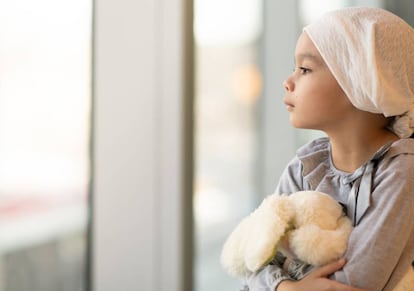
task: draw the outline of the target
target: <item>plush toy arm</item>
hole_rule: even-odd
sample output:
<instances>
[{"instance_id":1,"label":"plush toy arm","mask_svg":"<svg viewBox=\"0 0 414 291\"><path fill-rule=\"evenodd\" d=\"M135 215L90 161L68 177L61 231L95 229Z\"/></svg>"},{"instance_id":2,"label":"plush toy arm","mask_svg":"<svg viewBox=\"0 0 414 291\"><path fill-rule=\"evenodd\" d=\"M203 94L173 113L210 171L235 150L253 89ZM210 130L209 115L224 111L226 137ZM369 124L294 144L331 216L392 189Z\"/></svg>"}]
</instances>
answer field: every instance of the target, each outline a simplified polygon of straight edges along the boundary
<instances>
[{"instance_id":1,"label":"plush toy arm","mask_svg":"<svg viewBox=\"0 0 414 291\"><path fill-rule=\"evenodd\" d=\"M221 256L221 262L224 268L231 276L242 277L258 270L270 261L276 253L278 243L290 226L290 222L294 215L294 210L288 198L274 194L264 199L260 206L252 213L248 217L244 218L241 222L229 236L224 245Z\"/></svg>"}]
</instances>

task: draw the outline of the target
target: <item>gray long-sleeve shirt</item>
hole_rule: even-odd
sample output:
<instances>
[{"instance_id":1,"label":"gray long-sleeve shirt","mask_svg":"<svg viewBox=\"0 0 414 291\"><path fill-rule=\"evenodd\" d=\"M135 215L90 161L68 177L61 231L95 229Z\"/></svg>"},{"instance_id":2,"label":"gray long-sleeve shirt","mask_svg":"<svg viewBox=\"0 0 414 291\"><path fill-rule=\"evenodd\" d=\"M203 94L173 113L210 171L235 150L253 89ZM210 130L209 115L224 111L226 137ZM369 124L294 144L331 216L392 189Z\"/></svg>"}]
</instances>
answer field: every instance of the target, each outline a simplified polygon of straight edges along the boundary
<instances>
[{"instance_id":1,"label":"gray long-sleeve shirt","mask_svg":"<svg viewBox=\"0 0 414 291\"><path fill-rule=\"evenodd\" d=\"M287 195L294 192L304 190L315 190L328 193L347 208L347 214L353 221L355 226L350 236L345 256L347 263L343 269L333 274L331 278L353 286L375 291L390 291L403 276L414 260L414 139L401 139L380 149L371 160L352 173L343 172L335 168L332 162L329 141L326 137L315 140L298 150L296 157L291 161L283 173L276 192ZM273 263L246 279L245 290L256 291L274 291L281 281L292 278L274 259Z\"/></svg>"}]
</instances>

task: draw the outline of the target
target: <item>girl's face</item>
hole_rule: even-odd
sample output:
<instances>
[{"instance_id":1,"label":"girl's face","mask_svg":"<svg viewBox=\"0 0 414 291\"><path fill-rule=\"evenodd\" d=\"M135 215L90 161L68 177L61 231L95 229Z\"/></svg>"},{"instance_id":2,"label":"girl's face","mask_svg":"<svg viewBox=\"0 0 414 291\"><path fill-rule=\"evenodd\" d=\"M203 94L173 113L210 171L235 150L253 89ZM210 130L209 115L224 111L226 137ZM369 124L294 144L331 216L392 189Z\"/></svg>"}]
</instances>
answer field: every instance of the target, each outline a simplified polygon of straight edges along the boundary
<instances>
[{"instance_id":1,"label":"girl's face","mask_svg":"<svg viewBox=\"0 0 414 291\"><path fill-rule=\"evenodd\" d=\"M333 76L313 43L305 32L299 37L295 52L295 70L283 84L286 90L286 94L284 98L284 102L290 114L290 122L294 127L301 128L321 130L326 132L334 128L338 129L338 125L346 119L347 114L355 109Z\"/></svg>"}]
</instances>

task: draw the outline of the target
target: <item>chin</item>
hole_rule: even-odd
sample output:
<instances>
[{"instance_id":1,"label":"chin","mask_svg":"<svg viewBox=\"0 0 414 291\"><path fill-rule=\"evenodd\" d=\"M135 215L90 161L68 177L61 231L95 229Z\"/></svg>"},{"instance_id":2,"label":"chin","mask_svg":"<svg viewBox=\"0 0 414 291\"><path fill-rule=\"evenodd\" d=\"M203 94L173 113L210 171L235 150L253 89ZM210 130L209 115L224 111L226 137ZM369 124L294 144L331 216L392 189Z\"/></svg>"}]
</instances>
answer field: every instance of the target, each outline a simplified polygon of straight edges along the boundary
<instances>
[{"instance_id":1,"label":"chin","mask_svg":"<svg viewBox=\"0 0 414 291\"><path fill-rule=\"evenodd\" d=\"M319 127L315 126L313 126L307 122L306 122L292 118L290 118L290 123L292 126L293 127L297 129L317 130L322 130Z\"/></svg>"},{"instance_id":2,"label":"chin","mask_svg":"<svg viewBox=\"0 0 414 291\"><path fill-rule=\"evenodd\" d=\"M300 129L311 129L302 122L299 122L294 120L290 120L290 124L295 128Z\"/></svg>"}]
</instances>

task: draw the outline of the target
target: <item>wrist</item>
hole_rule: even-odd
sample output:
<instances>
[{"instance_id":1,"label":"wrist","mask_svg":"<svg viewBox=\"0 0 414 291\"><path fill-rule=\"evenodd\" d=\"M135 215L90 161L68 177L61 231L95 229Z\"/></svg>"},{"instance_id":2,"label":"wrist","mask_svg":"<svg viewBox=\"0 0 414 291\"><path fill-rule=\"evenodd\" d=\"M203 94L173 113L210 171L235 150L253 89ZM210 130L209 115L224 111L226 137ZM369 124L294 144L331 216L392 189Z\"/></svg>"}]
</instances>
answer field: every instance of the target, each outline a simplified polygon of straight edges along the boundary
<instances>
[{"instance_id":1,"label":"wrist","mask_svg":"<svg viewBox=\"0 0 414 291\"><path fill-rule=\"evenodd\" d=\"M292 287L294 285L294 281L287 279L288 280L284 280L277 285L275 291L289 291L293 290Z\"/></svg>"}]
</instances>

